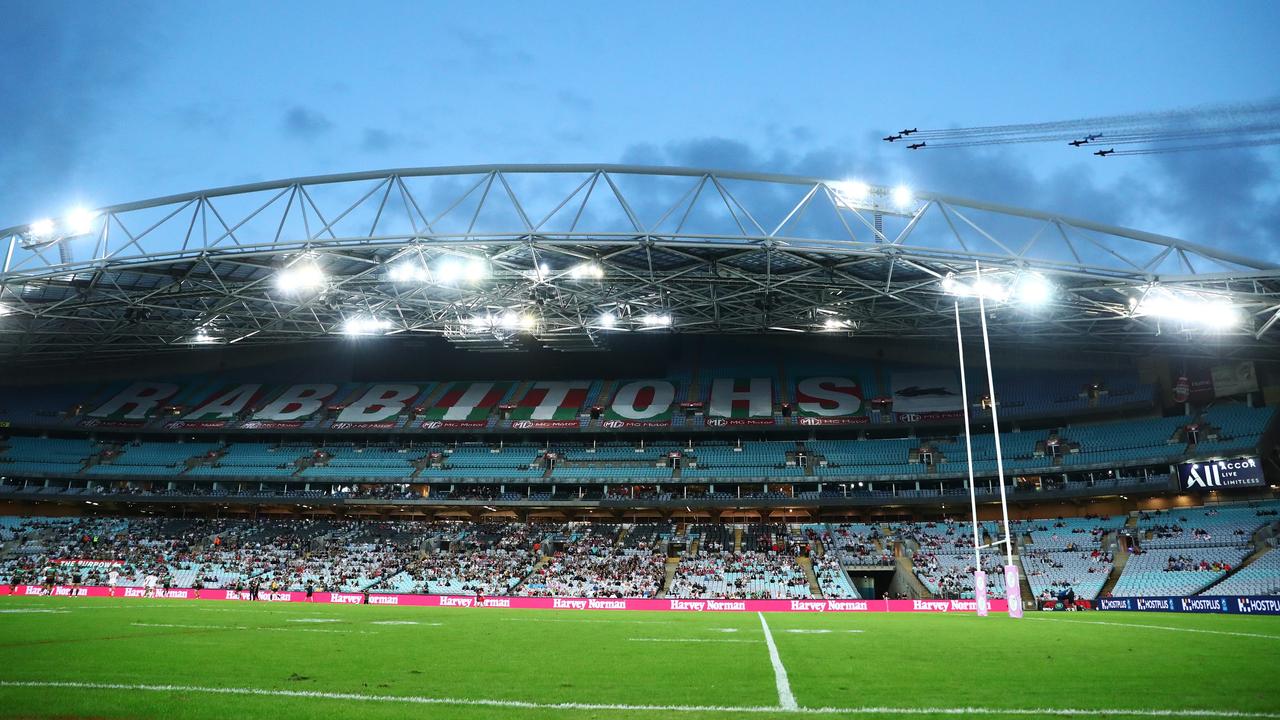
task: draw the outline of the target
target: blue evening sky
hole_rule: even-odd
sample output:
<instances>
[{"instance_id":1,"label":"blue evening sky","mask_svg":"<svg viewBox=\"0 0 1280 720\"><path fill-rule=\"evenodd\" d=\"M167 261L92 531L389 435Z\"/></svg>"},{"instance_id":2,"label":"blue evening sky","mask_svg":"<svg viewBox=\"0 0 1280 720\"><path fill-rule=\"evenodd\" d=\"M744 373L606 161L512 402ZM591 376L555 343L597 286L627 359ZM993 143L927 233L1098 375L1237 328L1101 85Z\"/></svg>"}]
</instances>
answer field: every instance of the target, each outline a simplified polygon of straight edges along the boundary
<instances>
[{"instance_id":1,"label":"blue evening sky","mask_svg":"<svg viewBox=\"0 0 1280 720\"><path fill-rule=\"evenodd\" d=\"M910 153L878 141L888 130L1026 122L1262 100L1280 96L1280 53L1275 44L1280 2L1009 3L481 2L242 3L0 2L7 44L0 58L0 91L7 102L0 116L0 227L57 214L76 203L103 205L215 186L312 174L396 167L513 162L636 162L851 177L1058 211L1276 257L1274 234L1280 223L1280 152L1272 148L1100 160L1059 146L1003 146L981 151Z\"/></svg>"}]
</instances>

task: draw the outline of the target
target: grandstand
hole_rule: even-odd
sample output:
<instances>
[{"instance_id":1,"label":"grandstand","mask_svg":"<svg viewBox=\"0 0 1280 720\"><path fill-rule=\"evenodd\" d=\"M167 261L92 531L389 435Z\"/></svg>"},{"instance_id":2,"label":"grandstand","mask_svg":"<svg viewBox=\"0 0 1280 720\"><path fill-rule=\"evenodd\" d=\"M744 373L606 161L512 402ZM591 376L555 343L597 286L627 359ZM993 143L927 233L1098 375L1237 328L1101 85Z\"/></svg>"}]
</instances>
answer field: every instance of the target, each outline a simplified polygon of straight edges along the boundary
<instances>
[{"instance_id":1,"label":"grandstand","mask_svg":"<svg viewBox=\"0 0 1280 720\"><path fill-rule=\"evenodd\" d=\"M1044 221L1043 213L921 193L906 204L879 187L851 201L846 186L821 180L687 169L488 167L474 187L501 188L514 199L526 186L582 174L583 187L608 186L616 200L634 191L631 181L712 184L733 210L753 204L753 197L806 193L772 234L757 232L757 220L696 231L681 220L638 232L653 201L702 195L694 188L651 196L628 228L568 197L578 219L554 232L526 221L519 229L481 211L497 192L438 207L430 228L261 241L250 257L238 243L162 239L169 221L154 217L126 254L87 258L74 242L46 256L19 230L2 284L18 311L0 319L30 339L0 332L0 579L22 591L76 579L97 591L108 571L131 589L150 576L180 594L197 589L239 599L255 589L322 602L476 607L970 609L977 570L987 572L985 595L1004 603L1006 564L1020 571L1019 596L1050 607L1222 593L1274 596L1279 382L1269 269L1212 248L1055 216L1057 231L1018 252L975 252L953 235L957 216L977 231L984 212L997 224ZM1118 252L1082 263L1066 234L1110 237L1136 255ZM171 210L172 198L102 210L101 222L128 229L137 210ZM361 175L361 182L469 177L467 168ZM1195 308L1210 308L1230 327L1218 328L1218 346L1190 353L1205 331ZM273 185L281 193L342 189L356 178L340 176ZM1171 296L1188 317L1161 317L1143 298ZM130 331L107 333L66 319L86 312ZM194 194L186 201L210 210L213 199L240 198L240 189ZM326 216L378 223L360 203ZM710 219L690 204L667 207L669 218ZM1161 256L1186 258L1188 273L1157 269ZM985 327L994 347L989 369L975 339ZM954 356L957 328L967 338L965 371ZM1028 286L1051 307L1024 306ZM1197 264L1252 277L1253 287ZM465 223L454 216L458 203L475 203ZM281 210L269 202L250 225Z\"/></svg>"}]
</instances>

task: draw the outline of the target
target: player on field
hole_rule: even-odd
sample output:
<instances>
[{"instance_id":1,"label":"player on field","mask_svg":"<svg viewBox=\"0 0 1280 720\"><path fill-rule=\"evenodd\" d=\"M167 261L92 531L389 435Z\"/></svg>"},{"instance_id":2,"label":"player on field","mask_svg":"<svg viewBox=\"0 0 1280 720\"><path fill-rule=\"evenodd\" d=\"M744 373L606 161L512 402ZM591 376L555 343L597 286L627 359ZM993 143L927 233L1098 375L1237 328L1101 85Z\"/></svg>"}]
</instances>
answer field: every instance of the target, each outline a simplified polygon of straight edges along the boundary
<instances>
[{"instance_id":1,"label":"player on field","mask_svg":"<svg viewBox=\"0 0 1280 720\"><path fill-rule=\"evenodd\" d=\"M158 579L153 570L146 576L144 582L144 590L143 597L157 597L157 583Z\"/></svg>"},{"instance_id":2,"label":"player on field","mask_svg":"<svg viewBox=\"0 0 1280 720\"><path fill-rule=\"evenodd\" d=\"M119 572L113 567L108 574L108 581L109 593L111 597L114 597L116 593L116 589L119 579Z\"/></svg>"}]
</instances>

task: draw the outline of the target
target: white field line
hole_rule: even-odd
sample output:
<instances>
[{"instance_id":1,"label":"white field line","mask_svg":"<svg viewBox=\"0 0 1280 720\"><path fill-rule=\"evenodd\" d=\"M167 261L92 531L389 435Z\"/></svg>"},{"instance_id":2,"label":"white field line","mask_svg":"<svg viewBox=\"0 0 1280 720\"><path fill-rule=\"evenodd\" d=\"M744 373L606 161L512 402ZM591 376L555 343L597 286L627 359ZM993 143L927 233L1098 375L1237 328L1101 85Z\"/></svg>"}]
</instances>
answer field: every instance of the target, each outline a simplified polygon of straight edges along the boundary
<instances>
[{"instance_id":1,"label":"white field line","mask_svg":"<svg viewBox=\"0 0 1280 720\"><path fill-rule=\"evenodd\" d=\"M679 624L666 621L646 620L633 620L621 618L584 618L580 619L558 618L526 617L501 617L501 621L522 622L545 622L578 624L585 623L605 623L614 624L618 623L637 624L652 624L672 626Z\"/></svg>"},{"instance_id":2,"label":"white field line","mask_svg":"<svg viewBox=\"0 0 1280 720\"><path fill-rule=\"evenodd\" d=\"M374 634L367 631L349 630L282 627L261 627L218 625L179 624L167 623L149 623L135 622L130 625L143 627L206 629L245 630L281 632L300 632L342 634Z\"/></svg>"},{"instance_id":3,"label":"white field line","mask_svg":"<svg viewBox=\"0 0 1280 720\"><path fill-rule=\"evenodd\" d=\"M1027 616L1023 619L1065 622L1075 624L1084 624L1114 626L1184 632L1267 639L1272 640L1280 640L1280 635L1276 635L1228 631L1212 630L1143 624L1105 621L1070 620L1066 618L1060 618L1033 616Z\"/></svg>"},{"instance_id":4,"label":"white field line","mask_svg":"<svg viewBox=\"0 0 1280 720\"><path fill-rule=\"evenodd\" d=\"M1000 708L976 707L862 707L782 708L775 706L707 706L576 703L544 703L510 700L378 695L332 692L278 690L257 688L44 681L22 681L0 680L0 687L18 688L103 690L167 693L197 693L217 695L336 700L352 702L494 707L511 709L684 713L835 715L956 715L979 716L1086 716L1109 715L1127 717L1180 718L1187 717L1280 719L1280 713L1182 709L1183 710L1092 708Z\"/></svg>"},{"instance_id":5,"label":"white field line","mask_svg":"<svg viewBox=\"0 0 1280 720\"><path fill-rule=\"evenodd\" d=\"M792 692L786 670L780 658L775 642L763 613L758 613L774 672L780 707L785 710L798 710L798 705Z\"/></svg>"},{"instance_id":6,"label":"white field line","mask_svg":"<svg viewBox=\"0 0 1280 720\"><path fill-rule=\"evenodd\" d=\"M652 642L691 643L760 643L760 640L740 639L693 638L628 638L629 641Z\"/></svg>"}]
</instances>

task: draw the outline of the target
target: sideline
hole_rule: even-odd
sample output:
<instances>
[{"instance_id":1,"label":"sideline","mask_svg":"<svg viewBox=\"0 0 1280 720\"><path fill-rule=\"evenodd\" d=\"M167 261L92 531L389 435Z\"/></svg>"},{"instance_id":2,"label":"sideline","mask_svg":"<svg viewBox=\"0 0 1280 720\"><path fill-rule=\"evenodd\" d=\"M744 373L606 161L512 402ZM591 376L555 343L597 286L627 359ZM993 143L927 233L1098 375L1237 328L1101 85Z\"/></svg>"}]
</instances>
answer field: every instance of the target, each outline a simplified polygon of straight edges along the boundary
<instances>
[{"instance_id":1,"label":"sideline","mask_svg":"<svg viewBox=\"0 0 1280 720\"><path fill-rule=\"evenodd\" d=\"M1088 716L1109 715L1127 717L1172 717L1253 718L1269 720L1280 720L1280 714L1274 713L1219 710L1174 710L1106 708L1018 708L962 707L859 707L785 708L773 706L708 706L577 703L541 703L528 701L358 694L334 692L277 690L257 688L76 682L0 680L0 687L15 688L103 690L167 693L196 693L216 695L317 699L357 702L490 707L541 710L567 710L633 712L752 714L841 715L933 715L1008 716Z\"/></svg>"}]
</instances>

